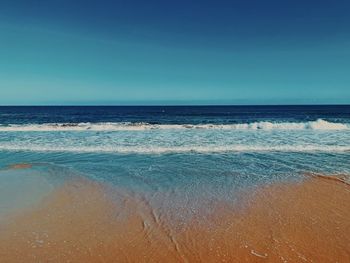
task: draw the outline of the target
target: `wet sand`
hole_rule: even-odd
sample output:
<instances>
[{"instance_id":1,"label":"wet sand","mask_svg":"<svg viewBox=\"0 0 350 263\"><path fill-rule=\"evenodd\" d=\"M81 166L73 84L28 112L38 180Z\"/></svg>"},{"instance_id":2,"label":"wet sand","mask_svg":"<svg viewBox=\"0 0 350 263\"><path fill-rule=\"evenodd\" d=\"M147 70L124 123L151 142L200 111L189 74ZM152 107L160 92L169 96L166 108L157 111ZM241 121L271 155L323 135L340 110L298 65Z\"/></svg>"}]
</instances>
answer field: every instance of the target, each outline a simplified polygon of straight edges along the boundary
<instances>
[{"instance_id":1,"label":"wet sand","mask_svg":"<svg viewBox=\"0 0 350 263\"><path fill-rule=\"evenodd\" d=\"M0 262L163 262L350 262L350 186L335 180L327 180L321 177L307 177L304 182L269 185L244 194L244 205L236 207L226 203L218 203L212 216L203 218L200 212L180 227L174 221L158 213L144 200L121 190L116 195L110 195L111 188L85 179L78 179L67 183L52 194L38 207L14 216L10 222L0 224Z\"/></svg>"}]
</instances>

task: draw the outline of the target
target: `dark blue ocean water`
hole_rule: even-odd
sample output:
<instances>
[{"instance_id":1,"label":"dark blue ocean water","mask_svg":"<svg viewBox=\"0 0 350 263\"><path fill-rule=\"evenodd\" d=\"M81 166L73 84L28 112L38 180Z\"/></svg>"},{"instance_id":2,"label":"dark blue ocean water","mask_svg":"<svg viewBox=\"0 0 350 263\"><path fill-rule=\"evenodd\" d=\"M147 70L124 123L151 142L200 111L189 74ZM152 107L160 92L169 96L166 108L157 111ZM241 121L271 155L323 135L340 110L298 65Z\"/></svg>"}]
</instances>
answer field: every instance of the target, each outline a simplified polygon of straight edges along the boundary
<instances>
[{"instance_id":1,"label":"dark blue ocean water","mask_svg":"<svg viewBox=\"0 0 350 263\"><path fill-rule=\"evenodd\" d=\"M53 123L110 122L144 122L154 124L189 124L212 123L222 124L227 123L245 123L263 121L300 121L298 122L313 121L319 119L324 119L332 121L344 121L348 122L350 119L350 105L343 105L303 106L298 106L97 106L60 106L18 107L14 106L4 107L0 107L0 124Z\"/></svg>"}]
</instances>

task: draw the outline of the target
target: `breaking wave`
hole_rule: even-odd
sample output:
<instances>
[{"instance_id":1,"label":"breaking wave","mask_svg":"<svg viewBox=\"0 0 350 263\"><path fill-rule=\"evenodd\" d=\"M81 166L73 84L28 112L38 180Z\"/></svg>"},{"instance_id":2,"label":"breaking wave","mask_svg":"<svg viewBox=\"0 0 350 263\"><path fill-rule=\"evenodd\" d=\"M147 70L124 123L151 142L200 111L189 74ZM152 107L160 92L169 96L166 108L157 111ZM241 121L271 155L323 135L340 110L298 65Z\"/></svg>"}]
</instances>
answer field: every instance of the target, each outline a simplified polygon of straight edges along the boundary
<instances>
[{"instance_id":1,"label":"breaking wave","mask_svg":"<svg viewBox=\"0 0 350 263\"><path fill-rule=\"evenodd\" d=\"M20 125L16 124L0 125L0 131L28 132L63 131L140 131L157 129L158 130L164 129L165 130L177 129L181 130L190 129L202 129L225 130L350 130L350 123L343 123L331 122L321 119L315 121L301 122L273 122L265 121L248 123L226 124L157 124L141 123L119 122L87 123L56 123L34 124L26 124Z\"/></svg>"}]
</instances>

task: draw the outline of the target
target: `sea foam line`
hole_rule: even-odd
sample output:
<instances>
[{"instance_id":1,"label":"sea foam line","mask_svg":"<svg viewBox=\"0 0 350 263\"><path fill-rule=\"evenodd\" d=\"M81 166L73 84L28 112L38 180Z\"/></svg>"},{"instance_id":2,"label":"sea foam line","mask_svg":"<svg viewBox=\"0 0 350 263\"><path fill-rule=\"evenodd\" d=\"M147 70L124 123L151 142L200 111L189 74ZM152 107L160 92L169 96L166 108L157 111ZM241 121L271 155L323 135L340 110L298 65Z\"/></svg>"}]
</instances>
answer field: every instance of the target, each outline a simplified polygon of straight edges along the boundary
<instances>
[{"instance_id":1,"label":"sea foam line","mask_svg":"<svg viewBox=\"0 0 350 263\"><path fill-rule=\"evenodd\" d=\"M47 145L43 146L35 145L0 145L0 150L7 151L23 151L46 152L65 152L88 153L123 153L152 154L175 153L218 153L241 152L313 152L336 153L350 152L350 146L339 146L305 145L300 145L266 146L233 145L223 146L178 146L166 147L160 146L156 147L148 146L105 146L101 147L93 146L83 146L75 147L69 146L65 147L61 146L51 146Z\"/></svg>"},{"instance_id":2,"label":"sea foam line","mask_svg":"<svg viewBox=\"0 0 350 263\"><path fill-rule=\"evenodd\" d=\"M265 121L248 123L232 124L160 124L138 123L107 122L99 123L56 123L34 124L24 124L20 125L14 124L4 125L0 125L0 131L11 132L35 132L58 131L129 131L160 130L164 129L167 130L205 129L222 130L350 130L350 123L339 123L331 122L321 119L315 121L303 122L271 122Z\"/></svg>"}]
</instances>

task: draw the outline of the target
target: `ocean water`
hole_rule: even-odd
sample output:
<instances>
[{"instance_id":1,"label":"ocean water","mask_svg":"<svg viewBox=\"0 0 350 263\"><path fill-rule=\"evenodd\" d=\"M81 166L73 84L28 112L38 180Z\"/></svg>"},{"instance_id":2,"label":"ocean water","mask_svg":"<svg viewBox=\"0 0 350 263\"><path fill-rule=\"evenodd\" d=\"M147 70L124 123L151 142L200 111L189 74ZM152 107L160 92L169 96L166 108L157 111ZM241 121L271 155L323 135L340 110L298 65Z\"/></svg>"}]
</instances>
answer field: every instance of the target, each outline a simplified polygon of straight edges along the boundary
<instances>
[{"instance_id":1,"label":"ocean water","mask_svg":"<svg viewBox=\"0 0 350 263\"><path fill-rule=\"evenodd\" d=\"M169 206L186 202L205 198L212 200L221 199L234 200L237 193L244 189L280 181L300 180L305 173L335 174L350 174L350 106L188 106L170 107L152 106L150 107L0 107L0 167L4 169L11 165L21 163L33 164L32 172L37 175L39 168L41 174L46 173L46 180L53 181L77 175L125 189L146 196L151 200L158 193L166 194L170 198L163 205ZM0 181L4 182L10 177L8 172L0 172ZM14 189L19 185L14 182Z\"/></svg>"}]
</instances>

